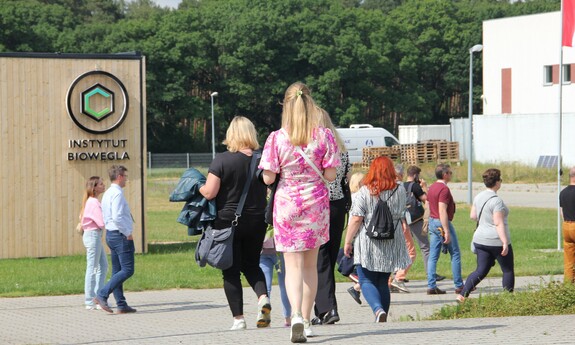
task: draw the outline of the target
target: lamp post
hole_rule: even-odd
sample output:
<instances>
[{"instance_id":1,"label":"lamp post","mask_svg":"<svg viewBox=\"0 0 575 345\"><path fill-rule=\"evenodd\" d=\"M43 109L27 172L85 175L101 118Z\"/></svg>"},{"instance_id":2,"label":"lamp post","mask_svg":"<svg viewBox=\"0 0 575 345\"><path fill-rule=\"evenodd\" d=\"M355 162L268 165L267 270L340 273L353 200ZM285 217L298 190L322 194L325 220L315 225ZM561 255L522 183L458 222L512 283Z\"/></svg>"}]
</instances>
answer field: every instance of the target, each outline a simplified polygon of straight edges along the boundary
<instances>
[{"instance_id":1,"label":"lamp post","mask_svg":"<svg viewBox=\"0 0 575 345\"><path fill-rule=\"evenodd\" d=\"M214 118L214 97L217 96L218 96L218 92L213 92L210 94L211 100L211 119L212 139L212 159L216 158L215 157L215 137Z\"/></svg>"},{"instance_id":2,"label":"lamp post","mask_svg":"<svg viewBox=\"0 0 575 345\"><path fill-rule=\"evenodd\" d=\"M473 139L473 132L472 134L473 126L473 107L473 53L482 51L483 47L481 44L478 44L469 49L470 57L469 82L469 129L468 152L468 204L471 204L473 199L472 182L472 163L473 159L472 155Z\"/></svg>"}]
</instances>

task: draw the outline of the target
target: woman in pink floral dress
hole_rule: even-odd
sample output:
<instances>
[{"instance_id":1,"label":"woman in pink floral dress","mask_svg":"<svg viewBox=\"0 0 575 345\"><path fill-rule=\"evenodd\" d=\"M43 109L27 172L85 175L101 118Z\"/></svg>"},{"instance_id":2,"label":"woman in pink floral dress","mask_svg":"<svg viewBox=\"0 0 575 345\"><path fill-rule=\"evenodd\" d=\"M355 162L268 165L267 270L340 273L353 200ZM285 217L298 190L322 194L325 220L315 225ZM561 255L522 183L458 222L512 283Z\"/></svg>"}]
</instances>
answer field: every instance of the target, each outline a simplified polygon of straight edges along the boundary
<instances>
[{"instance_id":1,"label":"woman in pink floral dress","mask_svg":"<svg viewBox=\"0 0 575 345\"><path fill-rule=\"evenodd\" d=\"M309 322L317 287L317 257L319 247L329 240L329 190L321 177L297 150L298 145L320 171L326 180L333 181L336 176L336 168L340 163L339 153L333 133L328 129L319 126L319 113L306 85L298 82L291 85L286 91L283 104L282 119L282 128L271 133L266 142L259 167L264 170L264 182L269 185L279 178L273 206L273 223L275 234L276 249L283 252L286 266L286 287L292 310L291 342L305 342L308 336L314 336Z\"/></svg>"}]
</instances>

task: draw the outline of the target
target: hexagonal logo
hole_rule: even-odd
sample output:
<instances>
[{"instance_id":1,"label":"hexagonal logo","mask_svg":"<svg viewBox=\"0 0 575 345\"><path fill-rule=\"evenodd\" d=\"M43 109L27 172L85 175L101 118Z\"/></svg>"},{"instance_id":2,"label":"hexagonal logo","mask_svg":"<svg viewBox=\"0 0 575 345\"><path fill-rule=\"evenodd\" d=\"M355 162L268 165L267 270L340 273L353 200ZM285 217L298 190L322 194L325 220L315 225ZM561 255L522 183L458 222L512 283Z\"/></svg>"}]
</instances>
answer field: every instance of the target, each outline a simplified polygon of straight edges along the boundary
<instances>
[{"instance_id":1,"label":"hexagonal logo","mask_svg":"<svg viewBox=\"0 0 575 345\"><path fill-rule=\"evenodd\" d=\"M114 92L99 83L81 93L81 112L99 122L114 113Z\"/></svg>"},{"instance_id":2,"label":"hexagonal logo","mask_svg":"<svg viewBox=\"0 0 575 345\"><path fill-rule=\"evenodd\" d=\"M71 84L67 93L66 100L68 114L72 120L78 127L87 132L94 134L103 134L111 132L120 126L127 116L129 107L129 99L127 91L120 79L111 73L103 71L89 71L78 76Z\"/></svg>"}]
</instances>

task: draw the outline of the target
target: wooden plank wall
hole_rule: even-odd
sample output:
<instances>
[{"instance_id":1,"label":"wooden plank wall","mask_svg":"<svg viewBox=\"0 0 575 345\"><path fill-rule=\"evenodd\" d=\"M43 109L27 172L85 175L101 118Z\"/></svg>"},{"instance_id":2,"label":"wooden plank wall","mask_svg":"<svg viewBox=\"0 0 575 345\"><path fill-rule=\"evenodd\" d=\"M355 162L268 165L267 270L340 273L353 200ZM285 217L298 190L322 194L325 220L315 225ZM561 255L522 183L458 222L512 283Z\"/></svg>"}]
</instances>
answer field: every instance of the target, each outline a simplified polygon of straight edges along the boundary
<instances>
[{"instance_id":1,"label":"wooden plank wall","mask_svg":"<svg viewBox=\"0 0 575 345\"><path fill-rule=\"evenodd\" d=\"M49 257L85 253L81 235L75 232L85 183L90 176L97 175L104 177L106 188L111 184L106 171L113 164L121 164L127 167L129 172L129 181L125 191L135 221L134 230L136 250L141 252L146 250L144 205L146 168L145 107L145 62L143 57L136 59L95 59L0 57L0 202L0 258L37 257ZM109 72L121 80L127 90L129 98L129 110L125 121L115 130L106 134L91 134L79 128L71 119L66 110L66 94L73 81L82 74L95 69ZM68 160L68 152L80 152L69 148L70 139L127 139L126 147L118 150L129 152L129 160L94 160L90 161ZM91 152L113 151L117 149L104 150L87 148L82 150Z\"/></svg>"}]
</instances>

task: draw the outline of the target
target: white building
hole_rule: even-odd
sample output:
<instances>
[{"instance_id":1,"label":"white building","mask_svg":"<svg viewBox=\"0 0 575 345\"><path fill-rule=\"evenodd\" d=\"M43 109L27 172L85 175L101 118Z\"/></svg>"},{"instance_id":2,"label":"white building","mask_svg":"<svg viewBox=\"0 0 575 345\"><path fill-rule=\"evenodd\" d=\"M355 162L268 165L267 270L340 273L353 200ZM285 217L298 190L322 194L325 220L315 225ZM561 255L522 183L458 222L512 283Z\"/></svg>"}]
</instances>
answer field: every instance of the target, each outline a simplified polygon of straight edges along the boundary
<instances>
[{"instance_id":1,"label":"white building","mask_svg":"<svg viewBox=\"0 0 575 345\"><path fill-rule=\"evenodd\" d=\"M507 114L546 114L558 112L560 47L561 41L561 12L546 13L483 21L483 115ZM564 52L564 80L563 91L567 97L563 98L563 112L575 113L575 97L571 96L575 93L575 48L565 47Z\"/></svg>"},{"instance_id":2,"label":"white building","mask_svg":"<svg viewBox=\"0 0 575 345\"><path fill-rule=\"evenodd\" d=\"M475 115L473 119L473 144L474 160L487 163L516 162L535 166L542 156L557 156L559 144L559 68L561 48L561 12L546 13L483 21L483 115ZM563 51L564 75L563 91L562 156L564 165L575 165L575 135L571 134L575 127L575 48L565 47ZM468 134L463 132L453 134L465 149L460 151L467 151ZM452 120L452 129L465 128L459 122L464 120ZM475 59L479 53L475 53Z\"/></svg>"}]
</instances>

